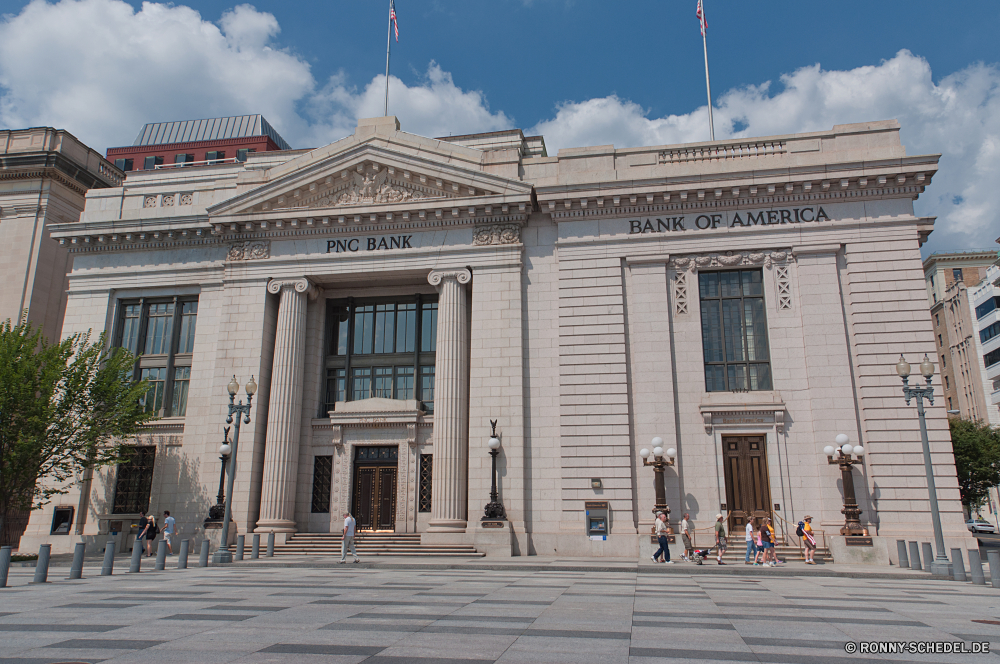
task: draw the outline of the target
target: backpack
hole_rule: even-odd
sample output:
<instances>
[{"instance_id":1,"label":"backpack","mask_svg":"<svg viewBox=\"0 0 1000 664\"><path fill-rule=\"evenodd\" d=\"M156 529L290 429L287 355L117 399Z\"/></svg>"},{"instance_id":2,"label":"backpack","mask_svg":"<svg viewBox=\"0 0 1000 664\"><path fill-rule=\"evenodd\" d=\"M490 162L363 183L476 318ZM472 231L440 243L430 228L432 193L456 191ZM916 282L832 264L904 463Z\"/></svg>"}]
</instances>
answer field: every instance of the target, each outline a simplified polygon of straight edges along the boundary
<instances>
[{"instance_id":1,"label":"backpack","mask_svg":"<svg viewBox=\"0 0 1000 664\"><path fill-rule=\"evenodd\" d=\"M804 528L804 523L805 522L802 521L798 522L797 528L795 532L796 536L800 537L804 537L805 533Z\"/></svg>"}]
</instances>

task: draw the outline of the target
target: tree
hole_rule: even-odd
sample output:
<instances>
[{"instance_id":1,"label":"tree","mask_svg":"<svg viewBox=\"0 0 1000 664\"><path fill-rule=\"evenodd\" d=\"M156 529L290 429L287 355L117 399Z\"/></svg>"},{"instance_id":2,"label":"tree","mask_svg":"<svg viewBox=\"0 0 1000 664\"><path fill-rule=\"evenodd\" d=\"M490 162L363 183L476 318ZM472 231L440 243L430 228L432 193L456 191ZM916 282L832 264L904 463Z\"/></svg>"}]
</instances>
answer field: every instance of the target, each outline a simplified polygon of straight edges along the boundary
<instances>
[{"instance_id":1,"label":"tree","mask_svg":"<svg viewBox=\"0 0 1000 664\"><path fill-rule=\"evenodd\" d=\"M145 412L141 402L148 387L146 381L133 381L135 356L123 349L106 348L104 335L90 344L90 333L74 335L58 343L51 343L27 321L12 326L10 319L0 324L0 531L12 510L38 509L56 495L67 493L69 480L87 468L117 463L128 458L131 448L127 443L154 414Z\"/></svg>"},{"instance_id":2,"label":"tree","mask_svg":"<svg viewBox=\"0 0 1000 664\"><path fill-rule=\"evenodd\" d=\"M951 436L962 502L969 507L970 511L979 507L987 500L989 488L1000 484L1000 431L986 424L955 418L951 418L950 423Z\"/></svg>"}]
</instances>

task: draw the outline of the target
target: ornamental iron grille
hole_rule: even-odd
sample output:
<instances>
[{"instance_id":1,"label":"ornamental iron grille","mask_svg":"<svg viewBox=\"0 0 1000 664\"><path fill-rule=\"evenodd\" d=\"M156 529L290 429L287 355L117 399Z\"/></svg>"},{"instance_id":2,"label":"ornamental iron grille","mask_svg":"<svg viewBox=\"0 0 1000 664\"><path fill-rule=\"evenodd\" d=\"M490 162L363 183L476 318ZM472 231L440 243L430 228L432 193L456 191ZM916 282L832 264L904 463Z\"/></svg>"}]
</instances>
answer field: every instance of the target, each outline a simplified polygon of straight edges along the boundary
<instances>
[{"instance_id":1,"label":"ornamental iron grille","mask_svg":"<svg viewBox=\"0 0 1000 664\"><path fill-rule=\"evenodd\" d=\"M130 459L126 463L118 464L112 514L134 514L148 511L156 450L156 446L136 446Z\"/></svg>"},{"instance_id":2,"label":"ornamental iron grille","mask_svg":"<svg viewBox=\"0 0 1000 664\"><path fill-rule=\"evenodd\" d=\"M355 447L355 461L378 462L396 462L398 458L398 447L394 446L372 447Z\"/></svg>"},{"instance_id":3,"label":"ornamental iron grille","mask_svg":"<svg viewBox=\"0 0 1000 664\"><path fill-rule=\"evenodd\" d=\"M421 454L419 465L419 486L418 511L427 513L431 512L432 504L432 454Z\"/></svg>"},{"instance_id":4,"label":"ornamental iron grille","mask_svg":"<svg viewBox=\"0 0 1000 664\"><path fill-rule=\"evenodd\" d=\"M330 513L332 479L333 456L316 456L314 459L314 474L311 511L313 513Z\"/></svg>"}]
</instances>

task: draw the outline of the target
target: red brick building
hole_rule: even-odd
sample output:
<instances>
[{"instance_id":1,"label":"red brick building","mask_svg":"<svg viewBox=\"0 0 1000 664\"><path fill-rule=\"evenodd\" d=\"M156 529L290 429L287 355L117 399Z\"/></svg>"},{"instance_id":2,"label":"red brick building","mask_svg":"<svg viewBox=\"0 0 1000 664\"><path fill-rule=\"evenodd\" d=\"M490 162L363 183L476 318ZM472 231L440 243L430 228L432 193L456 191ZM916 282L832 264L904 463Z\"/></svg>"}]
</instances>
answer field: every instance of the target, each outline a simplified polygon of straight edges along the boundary
<instances>
[{"instance_id":1,"label":"red brick building","mask_svg":"<svg viewBox=\"0 0 1000 664\"><path fill-rule=\"evenodd\" d=\"M293 149L260 114L231 117L145 124L131 146L108 148L106 158L123 171L146 170L238 161L245 161L247 153Z\"/></svg>"}]
</instances>

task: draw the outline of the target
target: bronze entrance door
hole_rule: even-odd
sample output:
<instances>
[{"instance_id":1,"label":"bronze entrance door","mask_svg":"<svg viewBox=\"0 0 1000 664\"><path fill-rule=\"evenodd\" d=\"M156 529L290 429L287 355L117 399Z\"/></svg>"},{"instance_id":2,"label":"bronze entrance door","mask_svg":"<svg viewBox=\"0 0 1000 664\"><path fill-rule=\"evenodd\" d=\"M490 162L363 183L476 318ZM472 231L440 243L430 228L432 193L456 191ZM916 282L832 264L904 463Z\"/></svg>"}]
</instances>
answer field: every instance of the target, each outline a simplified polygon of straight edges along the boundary
<instances>
[{"instance_id":1,"label":"bronze entrance door","mask_svg":"<svg viewBox=\"0 0 1000 664\"><path fill-rule=\"evenodd\" d=\"M764 436L722 436L728 516L728 529L732 536L741 534L749 518L754 517L758 519L765 516L771 516L771 504L766 455L766 440Z\"/></svg>"},{"instance_id":2,"label":"bronze entrance door","mask_svg":"<svg viewBox=\"0 0 1000 664\"><path fill-rule=\"evenodd\" d=\"M397 463L397 447L355 447L353 506L357 530L378 531L393 531L395 526Z\"/></svg>"}]
</instances>

